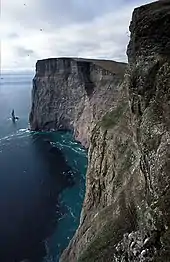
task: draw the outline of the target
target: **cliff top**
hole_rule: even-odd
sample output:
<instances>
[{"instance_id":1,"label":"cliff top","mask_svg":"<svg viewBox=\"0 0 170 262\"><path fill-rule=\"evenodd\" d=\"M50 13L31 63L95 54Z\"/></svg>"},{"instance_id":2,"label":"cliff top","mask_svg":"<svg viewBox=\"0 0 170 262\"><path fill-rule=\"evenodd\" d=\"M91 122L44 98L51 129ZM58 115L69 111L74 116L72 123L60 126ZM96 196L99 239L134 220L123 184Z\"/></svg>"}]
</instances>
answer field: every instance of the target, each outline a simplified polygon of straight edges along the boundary
<instances>
[{"instance_id":1,"label":"cliff top","mask_svg":"<svg viewBox=\"0 0 170 262\"><path fill-rule=\"evenodd\" d=\"M170 9L169 8L170 1L168 0L160 0L146 4L140 6L135 8L134 11L137 10L141 9L140 10L144 9L142 10L147 10L147 12L150 11L156 11L156 12L162 9L165 11L166 8Z\"/></svg>"},{"instance_id":2,"label":"cliff top","mask_svg":"<svg viewBox=\"0 0 170 262\"><path fill-rule=\"evenodd\" d=\"M116 73L120 74L124 73L126 65L126 63L113 61L114 60L97 59L80 58L76 57L59 57L57 58L50 58L39 60L38 59L37 64L42 63L47 63L59 60L73 60L79 62L91 63L101 67L106 70L111 72L112 73Z\"/></svg>"},{"instance_id":3,"label":"cliff top","mask_svg":"<svg viewBox=\"0 0 170 262\"><path fill-rule=\"evenodd\" d=\"M113 61L113 60L98 59L94 59L78 58L74 58L74 60L78 61L82 61L86 62L93 63L103 68L104 69L109 71L113 73L117 71L118 73L122 72L123 69L124 71L126 64L127 63Z\"/></svg>"},{"instance_id":4,"label":"cliff top","mask_svg":"<svg viewBox=\"0 0 170 262\"><path fill-rule=\"evenodd\" d=\"M130 26L131 38L128 47L127 51L129 62L133 62L137 59L144 56L147 57L155 55L166 55L170 56L170 26L169 28L170 20L170 0L160 0L162 1L157 1L140 7L135 9L133 13L132 20Z\"/></svg>"}]
</instances>

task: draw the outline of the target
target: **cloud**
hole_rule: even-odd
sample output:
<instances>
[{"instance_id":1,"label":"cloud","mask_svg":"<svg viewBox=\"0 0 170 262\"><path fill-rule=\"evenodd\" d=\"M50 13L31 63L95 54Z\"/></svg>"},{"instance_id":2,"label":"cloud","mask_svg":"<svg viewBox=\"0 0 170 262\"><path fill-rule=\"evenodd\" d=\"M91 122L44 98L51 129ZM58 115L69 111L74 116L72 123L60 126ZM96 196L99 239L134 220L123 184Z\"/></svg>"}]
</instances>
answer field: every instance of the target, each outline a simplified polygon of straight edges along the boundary
<instances>
[{"instance_id":1,"label":"cloud","mask_svg":"<svg viewBox=\"0 0 170 262\"><path fill-rule=\"evenodd\" d=\"M1 5L1 67L9 69L11 68L20 69L33 69L37 59L41 59L49 57L68 56L74 56L94 58L104 58L113 59L119 61L126 61L126 47L129 40L128 33L129 24L134 7L150 2L146 0L140 0L136 1L132 0L127 1L123 0L116 1L110 0L102 1L104 0L69 0L24 0L2 0Z\"/></svg>"},{"instance_id":2,"label":"cloud","mask_svg":"<svg viewBox=\"0 0 170 262\"><path fill-rule=\"evenodd\" d=\"M123 5L123 0L119 0L117 4L110 0L103 1L99 0L99 1L95 0L93 1L89 0L83 1L85 0L48 0L50 1L44 0L36 0L38 1L30 0L18 0L14 1L10 0L2 0L1 6L3 18L7 20L9 19L14 22L18 21L24 25L24 27L36 27L37 25L50 24L50 26L58 27L66 25L73 22L78 23L86 22L93 20L96 16L100 16L106 13L110 12L111 9L121 5L121 2Z\"/></svg>"},{"instance_id":3,"label":"cloud","mask_svg":"<svg viewBox=\"0 0 170 262\"><path fill-rule=\"evenodd\" d=\"M12 39L18 38L20 36L16 33L9 33L9 35L7 35L7 38Z\"/></svg>"},{"instance_id":4,"label":"cloud","mask_svg":"<svg viewBox=\"0 0 170 262\"><path fill-rule=\"evenodd\" d=\"M16 47L16 52L19 57L24 57L29 56L34 54L34 51L30 49L27 49L23 47Z\"/></svg>"}]
</instances>

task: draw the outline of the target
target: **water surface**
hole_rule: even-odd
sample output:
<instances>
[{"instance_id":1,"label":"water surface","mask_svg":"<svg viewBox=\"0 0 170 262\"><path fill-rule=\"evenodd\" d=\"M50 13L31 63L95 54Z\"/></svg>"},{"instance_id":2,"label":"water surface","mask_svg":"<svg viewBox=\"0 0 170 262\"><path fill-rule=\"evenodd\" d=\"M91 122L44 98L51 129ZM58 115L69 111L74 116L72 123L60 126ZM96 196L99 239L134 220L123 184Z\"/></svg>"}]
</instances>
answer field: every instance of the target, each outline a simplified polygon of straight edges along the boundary
<instances>
[{"instance_id":1,"label":"water surface","mask_svg":"<svg viewBox=\"0 0 170 262\"><path fill-rule=\"evenodd\" d=\"M1 76L0 91L0 261L9 262L20 261L25 258L29 258L31 262L40 262L58 261L59 255L66 246L73 235L79 223L79 217L84 196L85 174L87 163L87 155L85 150L77 143L73 139L70 133L58 132L45 133L31 132L28 129L28 117L31 101L32 75L13 75L9 74ZM19 121L13 123L10 118L10 113L14 107L17 116L19 116Z\"/></svg>"}]
</instances>

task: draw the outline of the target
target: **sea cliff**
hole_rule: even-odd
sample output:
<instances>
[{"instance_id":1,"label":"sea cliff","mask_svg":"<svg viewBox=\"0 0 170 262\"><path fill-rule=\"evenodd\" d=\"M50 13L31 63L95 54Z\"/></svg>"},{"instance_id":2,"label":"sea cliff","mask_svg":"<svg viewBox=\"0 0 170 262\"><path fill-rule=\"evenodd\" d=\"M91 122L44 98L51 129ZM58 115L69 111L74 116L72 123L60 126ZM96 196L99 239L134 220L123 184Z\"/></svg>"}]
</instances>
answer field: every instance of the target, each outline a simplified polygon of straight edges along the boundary
<instances>
[{"instance_id":1,"label":"sea cliff","mask_svg":"<svg viewBox=\"0 0 170 262\"><path fill-rule=\"evenodd\" d=\"M36 65L36 74L33 80L32 101L32 109L30 115L31 130L58 130L62 129L72 131L76 140L80 141L84 147L88 147L91 131L96 123L113 105L114 101L116 101L119 87L123 80L126 64L105 60L96 60L76 58L52 58L38 61Z\"/></svg>"},{"instance_id":2,"label":"sea cliff","mask_svg":"<svg viewBox=\"0 0 170 262\"><path fill-rule=\"evenodd\" d=\"M170 1L162 0L134 9L130 28L131 36L127 51L129 63L122 82L122 73L118 84L104 94L109 94L110 99L104 110L95 119L92 126L88 125L90 132L85 132L86 136L77 136L78 140L88 146L88 167L86 179L86 193L81 214L80 224L74 236L69 245L60 258L60 262L114 262L124 261L129 262L170 262ZM37 121L38 115L35 110L42 101L44 97L38 93L36 98L34 86L33 107L30 120L33 128L42 128L43 116L47 105L45 104L43 111L36 111L42 114L41 121ZM36 88L42 89L42 83L45 74L43 70L42 77L36 78ZM102 97L96 109L103 108L107 95ZM106 86L101 78L97 78L99 86L105 90ZM35 99L39 99L40 103L35 106ZM60 109L56 112L51 109L54 114L60 114ZM109 79L111 86L115 78ZM84 103L88 97L91 93L85 95ZM73 131L77 123L74 119Z\"/></svg>"}]
</instances>

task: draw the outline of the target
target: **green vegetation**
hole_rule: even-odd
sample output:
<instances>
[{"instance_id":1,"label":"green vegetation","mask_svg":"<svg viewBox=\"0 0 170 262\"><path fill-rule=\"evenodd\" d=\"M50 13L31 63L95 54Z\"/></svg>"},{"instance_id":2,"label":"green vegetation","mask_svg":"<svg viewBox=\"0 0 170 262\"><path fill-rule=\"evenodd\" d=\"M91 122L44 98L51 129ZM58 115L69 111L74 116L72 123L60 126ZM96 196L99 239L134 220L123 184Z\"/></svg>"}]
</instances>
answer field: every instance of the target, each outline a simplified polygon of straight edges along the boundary
<instances>
[{"instance_id":1,"label":"green vegetation","mask_svg":"<svg viewBox=\"0 0 170 262\"><path fill-rule=\"evenodd\" d=\"M113 250L113 245L114 241L113 240L117 238L114 236L115 230L114 226L115 228L114 222L113 224L111 220L109 224L108 222L103 228L101 233L100 231L97 236L94 240L94 241L90 243L90 245L83 253L80 257L78 261L79 262L92 262L97 261L102 258L105 252L107 253L107 258L109 257L109 249L111 254L112 254ZM107 252L106 251L107 249Z\"/></svg>"},{"instance_id":2,"label":"green vegetation","mask_svg":"<svg viewBox=\"0 0 170 262\"><path fill-rule=\"evenodd\" d=\"M105 210L105 215L103 211L99 214L100 224L102 225L105 220L105 225L102 226L100 231L99 231L94 239L89 245L83 252L81 256L79 257L78 262L91 262L106 261L106 257L107 258L107 262L112 262L113 260L113 255L115 247L115 244L119 242L122 238L123 234L128 231L132 231L135 227L135 213L134 209L132 214L128 211L130 210L125 208L125 202L124 195L121 195L121 201L123 209L121 212L121 215L116 218L118 219L113 219L113 214L114 206L110 206L106 209Z\"/></svg>"},{"instance_id":3,"label":"green vegetation","mask_svg":"<svg viewBox=\"0 0 170 262\"><path fill-rule=\"evenodd\" d=\"M128 106L127 102L123 102L121 103L113 110L104 115L102 119L99 123L100 126L106 129L112 128L113 127L119 122L121 117L126 110Z\"/></svg>"}]
</instances>

